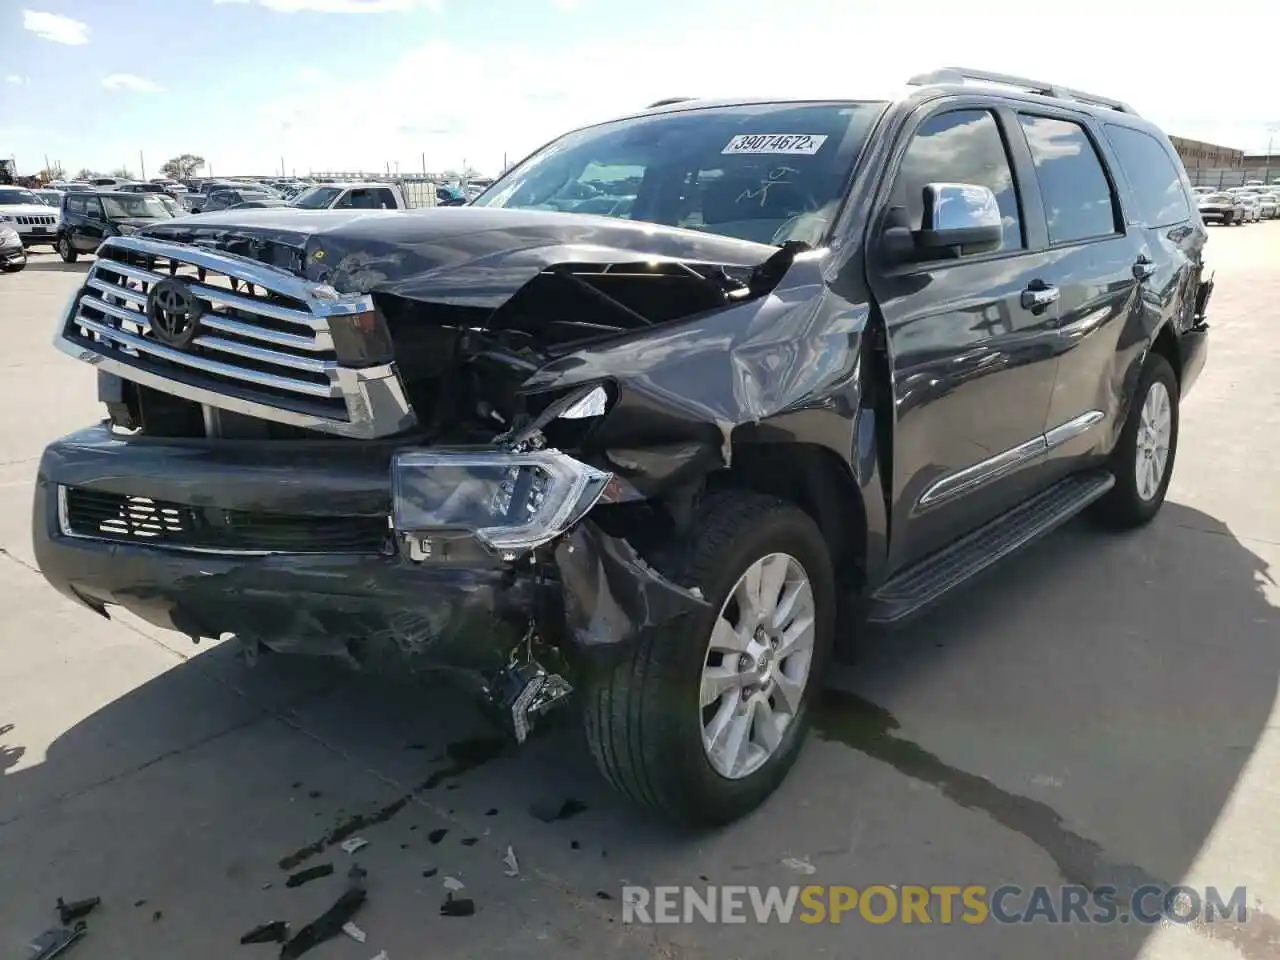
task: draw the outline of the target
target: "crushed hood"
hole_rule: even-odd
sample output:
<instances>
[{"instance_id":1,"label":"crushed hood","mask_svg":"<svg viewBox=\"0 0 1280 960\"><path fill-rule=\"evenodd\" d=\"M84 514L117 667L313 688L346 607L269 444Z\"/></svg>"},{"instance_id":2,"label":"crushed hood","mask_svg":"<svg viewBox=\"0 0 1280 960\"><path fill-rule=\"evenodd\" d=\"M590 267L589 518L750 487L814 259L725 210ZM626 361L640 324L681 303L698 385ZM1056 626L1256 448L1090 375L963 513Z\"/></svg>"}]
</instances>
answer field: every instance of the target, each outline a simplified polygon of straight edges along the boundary
<instances>
[{"instance_id":1,"label":"crushed hood","mask_svg":"<svg viewBox=\"0 0 1280 960\"><path fill-rule=\"evenodd\" d=\"M139 236L202 245L281 266L308 279L330 283L341 292L380 293L450 305L497 309L546 268L564 264L614 264L661 260L735 267L755 267L777 252L777 247L685 229L594 215L475 207L434 208L412 211L346 211L275 208L221 211L169 220L140 231Z\"/></svg>"}]
</instances>

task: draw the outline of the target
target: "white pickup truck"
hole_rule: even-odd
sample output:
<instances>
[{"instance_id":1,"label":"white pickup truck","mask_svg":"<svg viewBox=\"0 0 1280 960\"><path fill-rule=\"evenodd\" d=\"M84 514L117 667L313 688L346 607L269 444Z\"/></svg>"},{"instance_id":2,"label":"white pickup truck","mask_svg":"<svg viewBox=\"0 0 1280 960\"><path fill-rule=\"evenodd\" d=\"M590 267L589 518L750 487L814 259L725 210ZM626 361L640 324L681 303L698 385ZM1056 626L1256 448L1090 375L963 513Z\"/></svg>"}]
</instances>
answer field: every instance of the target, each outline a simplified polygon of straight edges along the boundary
<instances>
[{"instance_id":1,"label":"white pickup truck","mask_svg":"<svg viewBox=\"0 0 1280 960\"><path fill-rule=\"evenodd\" d=\"M410 182L402 185L384 182L362 182L358 183L325 183L314 185L300 194L291 202L292 206L307 209L407 209L436 206L437 200L434 184Z\"/></svg>"}]
</instances>

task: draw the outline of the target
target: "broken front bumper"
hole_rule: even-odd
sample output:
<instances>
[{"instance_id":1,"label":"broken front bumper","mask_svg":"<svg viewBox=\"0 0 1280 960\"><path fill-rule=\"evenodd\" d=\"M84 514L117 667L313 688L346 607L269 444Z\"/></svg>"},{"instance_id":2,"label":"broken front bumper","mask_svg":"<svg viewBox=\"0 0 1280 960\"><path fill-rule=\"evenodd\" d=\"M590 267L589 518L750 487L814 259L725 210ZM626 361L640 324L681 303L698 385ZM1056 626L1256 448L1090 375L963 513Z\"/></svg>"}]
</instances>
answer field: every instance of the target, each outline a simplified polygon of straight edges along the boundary
<instances>
[{"instance_id":1,"label":"broken front bumper","mask_svg":"<svg viewBox=\"0 0 1280 960\"><path fill-rule=\"evenodd\" d=\"M647 630L662 629L705 608L702 600L649 568L625 542L608 536L588 519L532 551L493 550L467 531L415 531L410 537L390 528L392 447L359 443L169 441L120 437L103 424L51 443L42 459L35 492L33 530L36 559L45 578L58 590L104 615L109 605L119 605L157 626L204 638L231 633L278 651L333 655L364 666L389 662L400 668L461 670L488 684L527 645L532 629L581 669L622 650Z\"/></svg>"}]
</instances>

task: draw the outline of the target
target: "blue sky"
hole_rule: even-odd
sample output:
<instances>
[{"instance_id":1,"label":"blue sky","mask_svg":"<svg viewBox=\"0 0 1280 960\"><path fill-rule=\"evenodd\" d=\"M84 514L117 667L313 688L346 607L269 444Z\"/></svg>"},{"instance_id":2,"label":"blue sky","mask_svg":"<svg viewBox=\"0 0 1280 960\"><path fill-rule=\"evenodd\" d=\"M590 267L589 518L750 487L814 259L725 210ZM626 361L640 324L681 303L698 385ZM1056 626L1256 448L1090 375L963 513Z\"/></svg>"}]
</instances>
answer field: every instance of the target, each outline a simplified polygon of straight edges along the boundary
<instances>
[{"instance_id":1,"label":"blue sky","mask_svg":"<svg viewBox=\"0 0 1280 960\"><path fill-rule=\"evenodd\" d=\"M13 155L22 172L36 172L47 156L68 169L138 169L141 150L149 176L169 157L188 150L206 157L220 174L286 171L421 169L440 170L468 163L490 173L568 128L627 112L661 96L774 93L874 97L893 92L911 73L954 62L1029 75L1126 99L1170 132L1261 152L1273 124L1280 150L1280 84L1271 79L1273 56L1251 46L1250 26L1276 22L1269 0L1233 0L1223 24L1232 45L1206 42L1215 19L1199 10L1143 0L1073 0L1070 17L1038 15L1032 3L854 0L316 0L0 0L0 156Z\"/></svg>"}]
</instances>

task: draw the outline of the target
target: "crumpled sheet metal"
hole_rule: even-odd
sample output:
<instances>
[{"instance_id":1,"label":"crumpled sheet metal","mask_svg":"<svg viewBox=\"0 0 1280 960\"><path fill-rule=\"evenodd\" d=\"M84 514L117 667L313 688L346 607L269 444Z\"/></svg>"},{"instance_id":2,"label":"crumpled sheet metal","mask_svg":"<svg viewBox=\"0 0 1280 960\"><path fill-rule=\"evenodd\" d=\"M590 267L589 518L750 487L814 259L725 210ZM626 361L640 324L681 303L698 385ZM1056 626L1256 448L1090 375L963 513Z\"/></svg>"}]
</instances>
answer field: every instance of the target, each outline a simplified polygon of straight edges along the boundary
<instances>
[{"instance_id":1,"label":"crumpled sheet metal","mask_svg":"<svg viewBox=\"0 0 1280 960\"><path fill-rule=\"evenodd\" d=\"M699 615L708 608L707 602L692 591L674 583L647 564L628 542L608 535L592 522L584 522L564 537L555 547L555 559L561 576L566 622L574 644L588 654L603 648L624 646L648 631L670 627L685 619Z\"/></svg>"}]
</instances>

